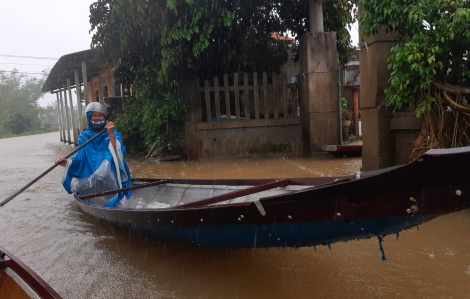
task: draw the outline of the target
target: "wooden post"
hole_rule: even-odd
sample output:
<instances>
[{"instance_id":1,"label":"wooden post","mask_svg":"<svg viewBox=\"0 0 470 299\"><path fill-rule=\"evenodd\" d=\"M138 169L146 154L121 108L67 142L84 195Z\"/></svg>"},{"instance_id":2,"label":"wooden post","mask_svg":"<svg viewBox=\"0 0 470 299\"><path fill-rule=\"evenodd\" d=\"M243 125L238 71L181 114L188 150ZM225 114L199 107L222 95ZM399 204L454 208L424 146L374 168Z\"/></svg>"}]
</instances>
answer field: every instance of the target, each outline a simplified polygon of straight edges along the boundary
<instances>
[{"instance_id":1,"label":"wooden post","mask_svg":"<svg viewBox=\"0 0 470 299\"><path fill-rule=\"evenodd\" d=\"M264 106L264 118L267 119L269 118L270 108L269 110L268 97L268 85L267 73L265 72L263 72L263 88Z\"/></svg>"},{"instance_id":2,"label":"wooden post","mask_svg":"<svg viewBox=\"0 0 470 299\"><path fill-rule=\"evenodd\" d=\"M66 91L65 86L65 84L64 84L60 94L61 99L61 103L63 101L65 104L65 117L66 123L67 141L70 145L71 144L70 125L70 119L67 101ZM64 98L63 100L62 97L62 90L63 92Z\"/></svg>"},{"instance_id":3,"label":"wooden post","mask_svg":"<svg viewBox=\"0 0 470 299\"><path fill-rule=\"evenodd\" d=\"M283 109L283 112L284 118L288 117L288 106L289 102L288 101L287 82L287 77L285 73L282 73L281 78L282 95L281 96L282 99L281 104L281 109Z\"/></svg>"},{"instance_id":4,"label":"wooden post","mask_svg":"<svg viewBox=\"0 0 470 299\"><path fill-rule=\"evenodd\" d=\"M244 104L245 116L246 120L250 120L250 103L249 98L250 98L249 94L248 83L248 73L245 72L244 75Z\"/></svg>"},{"instance_id":5,"label":"wooden post","mask_svg":"<svg viewBox=\"0 0 470 299\"><path fill-rule=\"evenodd\" d=\"M92 88L88 86L88 79L87 74L86 61L82 61L82 77L84 88L84 93L85 105L86 107L89 103L90 102L89 93ZM88 127L88 118L86 118L86 124Z\"/></svg>"},{"instance_id":6,"label":"wooden post","mask_svg":"<svg viewBox=\"0 0 470 299\"><path fill-rule=\"evenodd\" d=\"M274 118L278 118L278 110L279 96L279 90L278 80L278 76L276 73L272 73L272 96L273 110Z\"/></svg>"},{"instance_id":7,"label":"wooden post","mask_svg":"<svg viewBox=\"0 0 470 299\"><path fill-rule=\"evenodd\" d=\"M212 121L211 106L210 99L209 82L210 81L206 80L204 82L205 95L206 113L207 114L206 121L208 122Z\"/></svg>"},{"instance_id":8,"label":"wooden post","mask_svg":"<svg viewBox=\"0 0 470 299\"><path fill-rule=\"evenodd\" d=\"M224 80L225 100L226 111L226 115L227 121L229 121L231 120L230 101L229 87L228 78L228 74L224 74L223 76Z\"/></svg>"},{"instance_id":9,"label":"wooden post","mask_svg":"<svg viewBox=\"0 0 470 299\"><path fill-rule=\"evenodd\" d=\"M260 115L259 106L259 99L258 80L258 76L257 72L254 72L253 75L253 81L254 95L255 113L255 119L259 119Z\"/></svg>"},{"instance_id":10,"label":"wooden post","mask_svg":"<svg viewBox=\"0 0 470 299\"><path fill-rule=\"evenodd\" d=\"M67 88L69 96L70 107L71 113L72 127L72 131L74 139L74 144L77 145L78 145L78 138L76 129L77 123L75 119L75 115L73 107L72 93L71 90L70 78L67 78L66 82L67 84Z\"/></svg>"},{"instance_id":11,"label":"wooden post","mask_svg":"<svg viewBox=\"0 0 470 299\"><path fill-rule=\"evenodd\" d=\"M59 131L60 137L60 141L63 141L63 135L61 119L61 112L60 107L59 96L56 92L57 102L57 107L58 117Z\"/></svg>"},{"instance_id":12,"label":"wooden post","mask_svg":"<svg viewBox=\"0 0 470 299\"><path fill-rule=\"evenodd\" d=\"M88 87L87 80L88 82L87 74L86 63L84 60L82 63L82 75L84 88L85 100L86 105L90 104L89 103L88 95Z\"/></svg>"},{"instance_id":13,"label":"wooden post","mask_svg":"<svg viewBox=\"0 0 470 299\"><path fill-rule=\"evenodd\" d=\"M240 111L239 92L239 78L238 73L235 73L234 76L234 93L235 101L236 119L239 120L240 118Z\"/></svg>"},{"instance_id":14,"label":"wooden post","mask_svg":"<svg viewBox=\"0 0 470 299\"><path fill-rule=\"evenodd\" d=\"M221 112L220 105L219 93L219 89L218 76L214 77L214 84L215 100L216 116L216 120L219 121L220 121Z\"/></svg>"},{"instance_id":15,"label":"wooden post","mask_svg":"<svg viewBox=\"0 0 470 299\"><path fill-rule=\"evenodd\" d=\"M78 118L79 134L83 133L83 124L82 115L81 96L81 91L79 79L78 70L76 70L74 71L75 77L75 82L77 101Z\"/></svg>"}]
</instances>

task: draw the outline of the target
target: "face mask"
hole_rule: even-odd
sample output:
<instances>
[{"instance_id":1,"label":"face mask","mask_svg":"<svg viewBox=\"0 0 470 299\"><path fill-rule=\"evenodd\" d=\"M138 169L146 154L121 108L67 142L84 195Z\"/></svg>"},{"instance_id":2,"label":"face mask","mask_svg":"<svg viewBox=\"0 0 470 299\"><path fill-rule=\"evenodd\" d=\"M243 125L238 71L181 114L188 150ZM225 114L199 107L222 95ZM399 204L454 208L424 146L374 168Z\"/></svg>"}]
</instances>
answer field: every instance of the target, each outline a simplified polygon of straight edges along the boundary
<instances>
[{"instance_id":1,"label":"face mask","mask_svg":"<svg viewBox=\"0 0 470 299\"><path fill-rule=\"evenodd\" d=\"M105 127L105 122L103 119L102 121L90 120L89 123L91 127L94 131L98 131Z\"/></svg>"}]
</instances>

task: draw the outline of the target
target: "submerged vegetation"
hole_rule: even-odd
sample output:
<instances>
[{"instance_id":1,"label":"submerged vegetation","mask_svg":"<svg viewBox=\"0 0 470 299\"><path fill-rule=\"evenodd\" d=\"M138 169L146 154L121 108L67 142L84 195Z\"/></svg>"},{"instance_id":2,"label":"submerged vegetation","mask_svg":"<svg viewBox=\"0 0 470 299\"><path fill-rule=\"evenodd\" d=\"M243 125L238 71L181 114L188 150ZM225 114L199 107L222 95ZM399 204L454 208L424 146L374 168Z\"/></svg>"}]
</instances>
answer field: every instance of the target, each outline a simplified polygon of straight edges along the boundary
<instances>
[{"instance_id":1,"label":"submerged vegetation","mask_svg":"<svg viewBox=\"0 0 470 299\"><path fill-rule=\"evenodd\" d=\"M272 34L289 35L298 38L309 29L308 0L283 0L275 1L257 0L251 1L185 0L98 0L90 6L90 20L92 36L92 48L96 50L96 57L105 62L105 66L116 67L115 77L120 79L126 89L130 91L125 112L117 121L120 131L130 130L123 137L135 144L134 150L143 152L156 141L160 150L170 151L176 146L173 134L180 135L187 106L181 98L183 84L197 76L202 81L227 73L280 72L288 59L288 44L283 38L272 38ZM341 63L346 63L352 54L351 38L347 28L355 19L357 0L325 0L323 6L325 31L336 31L337 37L338 57ZM123 128L132 124L134 129Z\"/></svg>"}]
</instances>

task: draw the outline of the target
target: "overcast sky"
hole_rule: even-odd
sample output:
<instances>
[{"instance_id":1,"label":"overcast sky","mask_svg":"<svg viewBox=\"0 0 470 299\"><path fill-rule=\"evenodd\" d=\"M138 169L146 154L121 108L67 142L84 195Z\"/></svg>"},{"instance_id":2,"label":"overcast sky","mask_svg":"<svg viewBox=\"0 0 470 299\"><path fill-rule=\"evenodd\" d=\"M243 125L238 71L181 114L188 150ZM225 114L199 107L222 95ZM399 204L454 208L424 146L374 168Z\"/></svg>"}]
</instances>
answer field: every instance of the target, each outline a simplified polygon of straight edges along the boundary
<instances>
[{"instance_id":1,"label":"overcast sky","mask_svg":"<svg viewBox=\"0 0 470 299\"><path fill-rule=\"evenodd\" d=\"M64 55L75 52L90 49L91 36L88 32L90 28L89 21L89 7L93 0L0 0L0 28L4 28L0 32L0 70L9 71L15 68L22 72L39 73L46 68L52 68L57 59ZM55 95L47 94L39 102L40 106L45 106L56 99ZM358 44L357 24L355 24L351 33L354 45ZM17 57L5 57L4 55L56 58L54 59L33 59Z\"/></svg>"},{"instance_id":2,"label":"overcast sky","mask_svg":"<svg viewBox=\"0 0 470 299\"><path fill-rule=\"evenodd\" d=\"M0 32L0 55L7 55L58 58L69 53L90 49L91 37L88 32L90 28L89 21L89 7L93 0L0 0L0 28L4 28ZM46 68L51 68L57 60L43 59L32 59L16 57L8 57L0 56L0 70L10 71L14 68L24 72L39 73ZM55 95L47 94L39 102L42 107L56 99ZM22 65L24 64L41 64L39 65Z\"/></svg>"}]
</instances>

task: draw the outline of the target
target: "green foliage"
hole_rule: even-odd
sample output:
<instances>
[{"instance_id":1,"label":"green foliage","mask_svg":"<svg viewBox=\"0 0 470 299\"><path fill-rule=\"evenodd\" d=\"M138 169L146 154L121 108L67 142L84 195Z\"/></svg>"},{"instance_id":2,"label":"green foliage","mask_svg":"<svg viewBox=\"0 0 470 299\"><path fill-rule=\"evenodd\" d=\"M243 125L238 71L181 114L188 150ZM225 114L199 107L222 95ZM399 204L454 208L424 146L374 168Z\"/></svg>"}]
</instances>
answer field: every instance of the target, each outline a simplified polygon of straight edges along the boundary
<instances>
[{"instance_id":1,"label":"green foliage","mask_svg":"<svg viewBox=\"0 0 470 299\"><path fill-rule=\"evenodd\" d=\"M348 104L347 100L345 98L341 98L341 116L343 121L352 120L353 116L353 112L351 110L347 108Z\"/></svg>"},{"instance_id":2,"label":"green foliage","mask_svg":"<svg viewBox=\"0 0 470 299\"><path fill-rule=\"evenodd\" d=\"M392 53L389 59L389 67L392 71L390 81L391 86L385 91L387 98L387 104L398 110L402 109L410 103L416 103L418 96L428 90L433 78L438 80L456 85L470 86L470 62L468 58L470 46L470 2L465 0L361 0L360 4L365 8L359 19L362 25L364 35L377 34L382 27L388 32L395 32L403 36L399 44L392 48ZM426 103L420 103L416 112L418 117L425 111L431 109L434 99L430 98Z\"/></svg>"},{"instance_id":3,"label":"green foliage","mask_svg":"<svg viewBox=\"0 0 470 299\"><path fill-rule=\"evenodd\" d=\"M115 121L116 127L120 131L125 142L130 151L136 153L145 153L156 141L158 150L166 152L170 152L176 149L179 140L182 137L181 132L185 114L189 107L180 94L178 90L178 86L173 86L155 83L158 75L158 70L152 67L146 67L139 70L136 78L134 82L135 92L132 97L128 98L124 108L126 113L118 115Z\"/></svg>"},{"instance_id":4,"label":"green foliage","mask_svg":"<svg viewBox=\"0 0 470 299\"><path fill-rule=\"evenodd\" d=\"M24 133L30 126L31 124L31 116L26 114L22 112L18 112L11 115L8 115L3 122L3 126L14 134L16 135Z\"/></svg>"},{"instance_id":5,"label":"green foliage","mask_svg":"<svg viewBox=\"0 0 470 299\"><path fill-rule=\"evenodd\" d=\"M136 151L143 151L156 141L161 149L168 150L172 149L176 141L169 132L179 132L183 122L182 113L187 107L175 91L178 87L175 82L182 84L185 80L197 77L201 80L208 79L227 73L260 72L280 72L287 61L288 44L283 40L273 39L270 34L275 33L285 34L290 33L298 37L309 30L308 0L280 0L276 2L263 0L243 1L161 0L98 0L90 6L90 19L92 38L91 47L96 50L96 58L106 61L104 67L116 66L115 77L120 79L126 89L133 90L125 109L125 115L121 115L117 122L127 144L132 143ZM355 14L353 6L359 0L326 0L324 4L324 21L325 31L336 31L340 63L346 63L352 54L351 39L346 27L354 22ZM166 130L164 124L169 124Z\"/></svg>"},{"instance_id":6,"label":"green foliage","mask_svg":"<svg viewBox=\"0 0 470 299\"><path fill-rule=\"evenodd\" d=\"M159 82L176 79L180 80L195 76L205 80L224 73L273 70L279 72L287 60L287 46L285 41L271 39L271 33L285 34L289 32L298 38L309 29L308 10L308 0L280 0L276 2L261 0L248 1L244 2L215 0L211 2L196 0L134 0L130 1L98 0L90 6L90 19L92 36L92 47L98 50L98 57L107 60L108 64L113 65L121 58L120 76L124 82L131 82L135 77L135 71L141 66L151 65L159 69ZM337 41L340 63L346 63L352 54L351 40L347 27L355 21L355 11L354 6L358 0L326 0L323 5L325 31L337 31ZM252 57L261 57L266 58L261 61Z\"/></svg>"},{"instance_id":7,"label":"green foliage","mask_svg":"<svg viewBox=\"0 0 470 299\"><path fill-rule=\"evenodd\" d=\"M43 124L57 124L58 122L58 116L57 105L54 101L45 107L41 107L38 117L42 125ZM76 109L77 111L77 106L74 106L74 113ZM76 113L76 116L78 116L78 113ZM83 110L84 112L84 107Z\"/></svg>"},{"instance_id":8,"label":"green foliage","mask_svg":"<svg viewBox=\"0 0 470 299\"><path fill-rule=\"evenodd\" d=\"M0 126L3 126L3 130L8 130L14 134L20 134L26 131L39 129L40 123L39 118L42 108L38 106L37 102L42 95L41 90L42 86L48 73L44 72L43 78L39 79L19 73L16 70L11 73L0 72Z\"/></svg>"}]
</instances>

